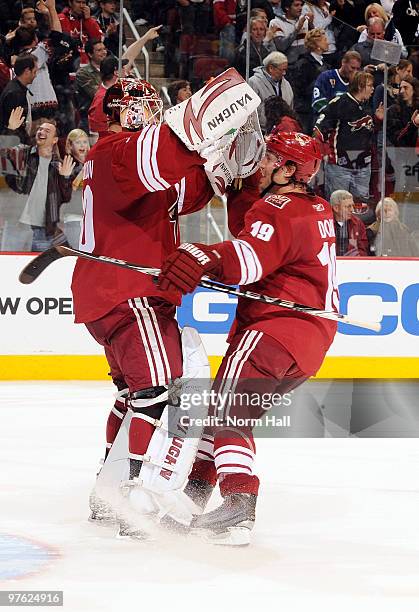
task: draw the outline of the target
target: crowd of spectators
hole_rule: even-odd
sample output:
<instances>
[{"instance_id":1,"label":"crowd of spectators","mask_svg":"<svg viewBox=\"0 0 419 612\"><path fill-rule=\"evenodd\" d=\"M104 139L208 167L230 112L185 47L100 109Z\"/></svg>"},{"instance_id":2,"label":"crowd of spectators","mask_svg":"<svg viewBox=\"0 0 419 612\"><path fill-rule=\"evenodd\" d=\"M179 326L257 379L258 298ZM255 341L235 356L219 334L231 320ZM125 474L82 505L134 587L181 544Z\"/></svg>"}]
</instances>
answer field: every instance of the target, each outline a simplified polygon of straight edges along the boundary
<instances>
[{"instance_id":1,"label":"crowd of spectators","mask_svg":"<svg viewBox=\"0 0 419 612\"><path fill-rule=\"evenodd\" d=\"M123 74L130 74L142 47L150 41L162 60L167 81L166 102L174 105L187 98L208 79L232 65L244 76L263 101L258 111L262 131L267 135L278 123L284 131L301 131L319 138L324 152L324 170L313 189L330 199L334 212L339 255L413 255L419 229L418 156L419 98L419 0L381 0L381 4L358 0L251 0L249 39L246 32L247 0L129 0L125 5L142 36L121 57ZM1 250L42 250L60 241L77 246L82 214L81 188L83 163L90 147L108 126L102 107L103 95L118 77L119 7L115 0L0 0L0 131L1 143L0 210ZM401 63L389 69L387 91L383 87L384 64L370 57L375 39L391 41L400 47ZM385 170L385 198L382 206L379 184L383 138L389 144ZM388 104L387 133L383 135L384 95Z\"/></svg>"}]
</instances>

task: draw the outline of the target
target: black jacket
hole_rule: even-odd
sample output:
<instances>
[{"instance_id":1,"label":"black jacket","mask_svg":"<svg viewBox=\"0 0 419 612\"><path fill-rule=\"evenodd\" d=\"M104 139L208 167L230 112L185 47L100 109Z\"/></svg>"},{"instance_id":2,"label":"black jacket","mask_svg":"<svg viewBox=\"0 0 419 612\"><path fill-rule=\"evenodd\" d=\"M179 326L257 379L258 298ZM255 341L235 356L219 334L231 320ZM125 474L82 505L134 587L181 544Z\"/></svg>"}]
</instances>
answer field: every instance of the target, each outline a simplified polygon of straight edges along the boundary
<instances>
[{"instance_id":1,"label":"black jacket","mask_svg":"<svg viewBox=\"0 0 419 612\"><path fill-rule=\"evenodd\" d=\"M23 115L26 121L28 110L27 93L28 88L21 84L17 78L15 78L7 84L0 95L0 133L2 134L6 133L10 115L12 110L19 106L21 106L24 110ZM26 130L24 121L21 127L13 132L13 134L17 135L22 143L27 141L27 137Z\"/></svg>"},{"instance_id":2,"label":"black jacket","mask_svg":"<svg viewBox=\"0 0 419 612\"><path fill-rule=\"evenodd\" d=\"M294 109L298 114L303 124L304 128L307 133L311 133L313 125L312 95L315 81L321 72L327 70L328 66L320 64L311 53L306 53L297 60L294 70L294 74L297 78L293 81L294 99Z\"/></svg>"},{"instance_id":3,"label":"black jacket","mask_svg":"<svg viewBox=\"0 0 419 612\"><path fill-rule=\"evenodd\" d=\"M48 236L53 236L59 219L59 211L62 204L66 202L70 201L72 193L72 176L67 178L59 174L58 167L60 161L57 155L53 154L48 171L48 181L46 205L46 232ZM24 145L8 150L4 149L0 151L1 156L6 155L14 166L14 159L19 159L19 168L16 168L16 173L6 175L6 181L9 187L18 194L29 194L32 188L38 170L39 162L39 157L37 148ZM18 148L18 154L16 158L11 152L15 153Z\"/></svg>"},{"instance_id":4,"label":"black jacket","mask_svg":"<svg viewBox=\"0 0 419 612\"><path fill-rule=\"evenodd\" d=\"M371 162L371 152L375 127L371 107L367 104L358 102L351 94L345 93L329 102L320 115L314 127L314 135L328 143L330 147L329 162L350 169L359 169L368 166Z\"/></svg>"},{"instance_id":5,"label":"black jacket","mask_svg":"<svg viewBox=\"0 0 419 612\"><path fill-rule=\"evenodd\" d=\"M415 147L418 136L418 127L410 120L415 109L410 106L408 106L402 99L388 108L387 121L387 132L389 140L394 146L403 147Z\"/></svg>"},{"instance_id":6,"label":"black jacket","mask_svg":"<svg viewBox=\"0 0 419 612\"><path fill-rule=\"evenodd\" d=\"M419 17L419 10L415 0L396 0L393 6L392 13L395 26L399 31L405 45L417 45L418 41L416 35Z\"/></svg>"}]
</instances>

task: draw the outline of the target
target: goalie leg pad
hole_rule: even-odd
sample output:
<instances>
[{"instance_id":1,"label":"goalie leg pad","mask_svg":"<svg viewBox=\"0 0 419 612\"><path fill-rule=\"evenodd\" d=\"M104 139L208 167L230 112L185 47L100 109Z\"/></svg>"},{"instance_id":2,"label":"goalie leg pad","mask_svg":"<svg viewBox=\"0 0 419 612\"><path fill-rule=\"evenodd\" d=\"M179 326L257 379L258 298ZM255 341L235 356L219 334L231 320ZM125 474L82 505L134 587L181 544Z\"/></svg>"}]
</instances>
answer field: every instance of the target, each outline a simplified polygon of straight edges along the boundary
<instances>
[{"instance_id":1,"label":"goalie leg pad","mask_svg":"<svg viewBox=\"0 0 419 612\"><path fill-rule=\"evenodd\" d=\"M177 379L168 390L164 387L147 389L131 394L127 402L130 408L107 460L101 474L103 480L106 473L106 465L114 459L113 464L119 465L119 473L126 475L118 479L117 486L122 482L122 491L129 487L129 505L140 514L154 513L161 518L169 513L176 520L188 526L193 514L197 512L196 506L182 490L195 457L202 430L202 425L190 425L195 417L206 417L208 408L204 403L188 412L177 402L182 392L189 396L193 393L203 392L203 385L209 392L209 380L210 374L208 360L198 333L192 328L187 327L182 330L183 376L181 381ZM144 433L144 427L148 428L149 436L143 436L135 440L135 433L141 429ZM128 426L130 433L130 449L128 458ZM171 399L169 405L165 405L169 395ZM131 463L131 480L129 476L129 463ZM112 480L114 491L116 482ZM121 451L117 455L116 448Z\"/></svg>"},{"instance_id":2,"label":"goalie leg pad","mask_svg":"<svg viewBox=\"0 0 419 612\"><path fill-rule=\"evenodd\" d=\"M174 381L169 390L169 402L158 421L152 424L156 427L145 454L136 458L142 462L136 489L150 492L160 517L168 515L180 523L188 525L191 519L199 510L193 502L182 490L194 460L202 431L201 421L207 414L208 407L204 402L196 408L194 407L186 411L179 400L182 396L189 397L193 394L209 391L210 370L207 357L198 333L194 328L184 327L181 335L183 362L183 377ZM144 494L132 491L130 498L134 504L137 497ZM142 419L144 415L138 414L135 418Z\"/></svg>"},{"instance_id":3,"label":"goalie leg pad","mask_svg":"<svg viewBox=\"0 0 419 612\"><path fill-rule=\"evenodd\" d=\"M132 409L132 416L129 433L129 459L138 463L142 461L142 456L146 451L155 428L158 424L168 398L168 392L167 387L160 386L141 390L131 393L127 401L127 405ZM138 473L132 476L138 476Z\"/></svg>"}]
</instances>

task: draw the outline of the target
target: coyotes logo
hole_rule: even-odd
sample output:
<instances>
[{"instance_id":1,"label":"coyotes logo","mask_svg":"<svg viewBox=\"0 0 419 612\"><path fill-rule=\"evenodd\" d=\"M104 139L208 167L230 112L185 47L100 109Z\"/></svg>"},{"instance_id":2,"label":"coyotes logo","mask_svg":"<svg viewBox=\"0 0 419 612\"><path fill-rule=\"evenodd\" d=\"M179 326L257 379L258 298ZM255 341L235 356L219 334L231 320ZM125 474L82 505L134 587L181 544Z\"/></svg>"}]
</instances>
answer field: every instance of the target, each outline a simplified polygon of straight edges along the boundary
<instances>
[{"instance_id":1,"label":"coyotes logo","mask_svg":"<svg viewBox=\"0 0 419 612\"><path fill-rule=\"evenodd\" d=\"M358 131L364 128L365 128L370 131L373 129L373 120L371 116L372 115L365 115L365 116L352 122L348 122L348 124L351 128L352 133L353 132Z\"/></svg>"}]
</instances>

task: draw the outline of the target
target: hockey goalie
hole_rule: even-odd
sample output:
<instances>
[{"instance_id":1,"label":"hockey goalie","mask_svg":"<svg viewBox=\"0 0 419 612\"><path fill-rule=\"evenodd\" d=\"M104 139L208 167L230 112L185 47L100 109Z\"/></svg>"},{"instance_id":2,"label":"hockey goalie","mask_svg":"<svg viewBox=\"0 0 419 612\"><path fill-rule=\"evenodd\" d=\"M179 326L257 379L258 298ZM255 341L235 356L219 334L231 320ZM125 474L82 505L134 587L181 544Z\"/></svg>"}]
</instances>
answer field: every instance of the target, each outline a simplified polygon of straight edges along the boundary
<instances>
[{"instance_id":1,"label":"hockey goalie","mask_svg":"<svg viewBox=\"0 0 419 612\"><path fill-rule=\"evenodd\" d=\"M186 101L168 111L162 124L162 102L152 85L140 79L121 79L105 93L104 109L109 118L109 132L91 149L84 168L83 208L84 212L79 249L89 253L138 262L157 269L179 244L178 217L204 207L214 194L223 194L234 178L252 175L265 150L255 111L261 101L233 68L217 77ZM83 323L96 341L104 347L112 379L118 390L116 402L107 420L105 461L91 499L92 520L99 522L110 515L118 520L120 537L146 539L150 521L174 520L180 525L188 525L195 509L181 491L193 462L200 431L189 433L182 429L176 395L197 380L208 378L208 369L199 340L193 331L185 329L181 339L174 311L181 301L181 291L160 290L150 277L112 266L105 270L96 263L79 258L74 271L72 287L76 323Z\"/></svg>"}]
</instances>

